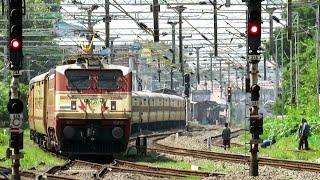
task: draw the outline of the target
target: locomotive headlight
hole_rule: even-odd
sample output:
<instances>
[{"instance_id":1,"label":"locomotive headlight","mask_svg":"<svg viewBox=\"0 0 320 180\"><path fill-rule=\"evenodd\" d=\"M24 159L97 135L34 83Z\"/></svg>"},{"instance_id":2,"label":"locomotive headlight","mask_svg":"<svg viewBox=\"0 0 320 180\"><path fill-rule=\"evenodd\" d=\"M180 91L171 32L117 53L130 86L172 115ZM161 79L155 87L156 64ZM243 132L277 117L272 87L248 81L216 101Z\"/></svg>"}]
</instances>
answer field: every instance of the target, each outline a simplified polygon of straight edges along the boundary
<instances>
[{"instance_id":1,"label":"locomotive headlight","mask_svg":"<svg viewBox=\"0 0 320 180\"><path fill-rule=\"evenodd\" d=\"M115 139L119 139L122 138L124 136L124 132L122 128L120 127L116 127L115 128L114 127L112 131L112 135Z\"/></svg>"},{"instance_id":2,"label":"locomotive headlight","mask_svg":"<svg viewBox=\"0 0 320 180\"><path fill-rule=\"evenodd\" d=\"M66 126L63 130L64 137L67 139L72 139L75 134L75 129L74 128L70 126Z\"/></svg>"},{"instance_id":3,"label":"locomotive headlight","mask_svg":"<svg viewBox=\"0 0 320 180\"><path fill-rule=\"evenodd\" d=\"M111 101L111 110L116 110L116 101Z\"/></svg>"}]
</instances>

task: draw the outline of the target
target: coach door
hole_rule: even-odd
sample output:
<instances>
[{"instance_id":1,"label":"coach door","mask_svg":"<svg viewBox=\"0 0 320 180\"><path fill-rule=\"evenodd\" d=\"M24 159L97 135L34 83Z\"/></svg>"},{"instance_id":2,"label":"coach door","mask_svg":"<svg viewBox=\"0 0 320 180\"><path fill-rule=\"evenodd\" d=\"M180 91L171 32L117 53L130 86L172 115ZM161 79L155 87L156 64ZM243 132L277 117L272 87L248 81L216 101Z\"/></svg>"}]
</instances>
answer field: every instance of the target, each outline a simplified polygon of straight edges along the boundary
<instances>
[{"instance_id":1,"label":"coach door","mask_svg":"<svg viewBox=\"0 0 320 180\"><path fill-rule=\"evenodd\" d=\"M47 126L49 126L53 127L55 123L53 122L54 120L54 114L55 100L54 102L55 96L55 76L53 73L49 75L47 79L47 104L46 102L47 110Z\"/></svg>"},{"instance_id":2,"label":"coach door","mask_svg":"<svg viewBox=\"0 0 320 180\"><path fill-rule=\"evenodd\" d=\"M34 116L34 84L30 84L29 86L28 99L28 116L30 129L35 129Z\"/></svg>"},{"instance_id":3,"label":"coach door","mask_svg":"<svg viewBox=\"0 0 320 180\"><path fill-rule=\"evenodd\" d=\"M48 94L49 78L47 75L44 80L44 88L43 86L44 92L44 106L43 104L44 110L44 128L45 126L47 130L48 114Z\"/></svg>"}]
</instances>

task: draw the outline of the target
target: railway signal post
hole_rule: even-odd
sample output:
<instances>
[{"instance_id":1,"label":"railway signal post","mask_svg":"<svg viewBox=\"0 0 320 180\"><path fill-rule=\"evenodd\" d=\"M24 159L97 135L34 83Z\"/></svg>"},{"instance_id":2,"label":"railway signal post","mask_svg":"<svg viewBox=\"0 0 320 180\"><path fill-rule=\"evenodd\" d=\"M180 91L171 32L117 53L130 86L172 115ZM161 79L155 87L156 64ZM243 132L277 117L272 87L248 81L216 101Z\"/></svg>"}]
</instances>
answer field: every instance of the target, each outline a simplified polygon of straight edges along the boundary
<instances>
[{"instance_id":1,"label":"railway signal post","mask_svg":"<svg viewBox=\"0 0 320 180\"><path fill-rule=\"evenodd\" d=\"M12 161L12 172L11 179L16 180L20 179L19 169L20 165L20 158L22 158L22 154L20 152L21 149L23 149L23 131L22 127L23 117L23 110L24 106L22 101L19 98L19 78L21 75L23 57L22 46L22 38L23 40L22 31L22 17L24 13L22 0L8 0L8 14L7 14L9 21L8 31L9 31L8 45L9 55L9 68L12 73L12 79L10 87L9 100L7 106L8 111L10 115L10 135L9 146L7 155L11 157Z\"/></svg>"},{"instance_id":2,"label":"railway signal post","mask_svg":"<svg viewBox=\"0 0 320 180\"><path fill-rule=\"evenodd\" d=\"M188 114L190 111L190 98L189 100L190 94L190 74L185 74L184 77L184 84L185 90L184 88L185 101L185 105L186 111L185 109L186 124L185 124L187 132L189 130L188 125L189 114Z\"/></svg>"},{"instance_id":3,"label":"railway signal post","mask_svg":"<svg viewBox=\"0 0 320 180\"><path fill-rule=\"evenodd\" d=\"M259 141L260 141L259 137L263 132L263 116L259 112L259 101L260 93L259 95L260 88L258 84L258 64L260 60L261 32L261 0L247 0L248 13L247 32L248 56L248 60L250 64L250 72L251 80L250 84L251 100L251 107L249 108L250 114L249 118L250 124L250 133L252 134L250 142L250 150L251 154L250 161L250 176L258 176L258 160L257 153L259 152L258 147Z\"/></svg>"}]
</instances>

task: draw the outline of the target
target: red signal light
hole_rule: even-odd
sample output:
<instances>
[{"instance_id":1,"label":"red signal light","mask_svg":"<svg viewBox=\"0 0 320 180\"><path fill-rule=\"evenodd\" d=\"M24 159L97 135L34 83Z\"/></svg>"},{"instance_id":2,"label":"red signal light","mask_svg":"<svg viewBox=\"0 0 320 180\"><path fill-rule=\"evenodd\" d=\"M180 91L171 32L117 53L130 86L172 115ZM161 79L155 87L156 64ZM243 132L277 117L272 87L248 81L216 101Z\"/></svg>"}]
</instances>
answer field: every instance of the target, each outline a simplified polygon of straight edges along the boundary
<instances>
[{"instance_id":1,"label":"red signal light","mask_svg":"<svg viewBox=\"0 0 320 180\"><path fill-rule=\"evenodd\" d=\"M255 36L260 34L261 30L261 26L259 24L251 23L248 25L248 34L251 35Z\"/></svg>"},{"instance_id":2,"label":"red signal light","mask_svg":"<svg viewBox=\"0 0 320 180\"><path fill-rule=\"evenodd\" d=\"M21 41L20 41L16 39L12 39L10 43L10 47L13 49L17 49L21 48Z\"/></svg>"}]
</instances>

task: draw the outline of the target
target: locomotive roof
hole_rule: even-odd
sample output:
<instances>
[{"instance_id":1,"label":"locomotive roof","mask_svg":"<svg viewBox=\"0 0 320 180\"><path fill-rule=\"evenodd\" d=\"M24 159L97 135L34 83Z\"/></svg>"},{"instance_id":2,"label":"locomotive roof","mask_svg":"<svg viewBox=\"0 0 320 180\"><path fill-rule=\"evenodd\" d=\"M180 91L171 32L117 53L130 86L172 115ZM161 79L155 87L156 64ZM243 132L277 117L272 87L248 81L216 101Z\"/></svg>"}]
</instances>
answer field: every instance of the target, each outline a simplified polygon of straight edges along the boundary
<instances>
[{"instance_id":1,"label":"locomotive roof","mask_svg":"<svg viewBox=\"0 0 320 180\"><path fill-rule=\"evenodd\" d=\"M30 80L29 84L37 82L42 80L47 76L49 72L48 72L41 74L37 76L36 76Z\"/></svg>"},{"instance_id":2,"label":"locomotive roof","mask_svg":"<svg viewBox=\"0 0 320 180\"><path fill-rule=\"evenodd\" d=\"M152 92L138 91L134 91L132 92L133 96L136 95L142 96L153 97L161 97L166 96L171 98L182 99L183 99L183 97L175 95L160 93Z\"/></svg>"},{"instance_id":3,"label":"locomotive roof","mask_svg":"<svg viewBox=\"0 0 320 180\"><path fill-rule=\"evenodd\" d=\"M91 69L87 67L84 63L77 63L75 64L71 64L55 66L57 67L53 70L55 70L60 73L64 74L64 72L68 69ZM98 68L97 70L108 70L106 69L118 70L118 69L122 71L124 76L131 72L131 69L127 67L118 65L107 64L103 64L103 68L102 69ZM31 79L29 83L32 83L40 81L44 79L49 73L49 71L34 77L34 78Z\"/></svg>"},{"instance_id":4,"label":"locomotive roof","mask_svg":"<svg viewBox=\"0 0 320 180\"><path fill-rule=\"evenodd\" d=\"M85 63L75 63L77 64L73 64L61 65L56 67L56 71L61 73L64 74L64 72L68 69L90 69L103 70L114 69L118 69L122 71L123 73L123 75L125 75L131 72L131 69L127 67L118 65L106 64L103 63L103 68L88 68Z\"/></svg>"}]
</instances>

